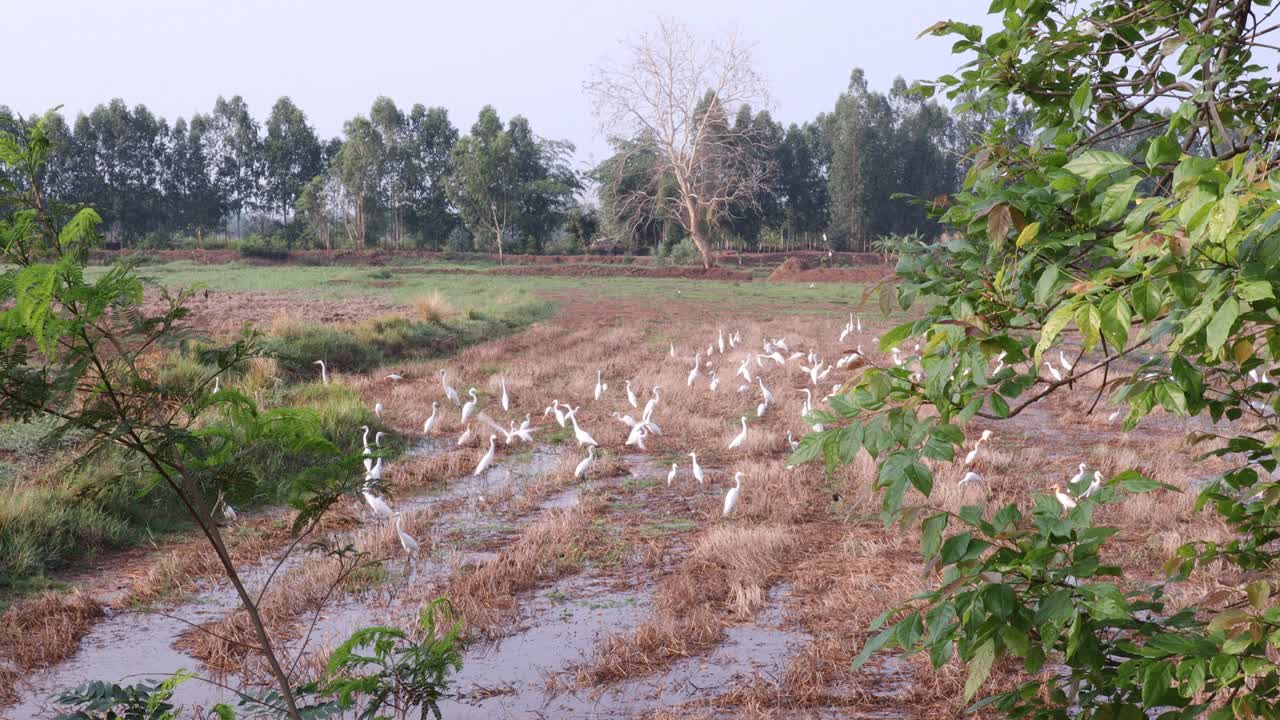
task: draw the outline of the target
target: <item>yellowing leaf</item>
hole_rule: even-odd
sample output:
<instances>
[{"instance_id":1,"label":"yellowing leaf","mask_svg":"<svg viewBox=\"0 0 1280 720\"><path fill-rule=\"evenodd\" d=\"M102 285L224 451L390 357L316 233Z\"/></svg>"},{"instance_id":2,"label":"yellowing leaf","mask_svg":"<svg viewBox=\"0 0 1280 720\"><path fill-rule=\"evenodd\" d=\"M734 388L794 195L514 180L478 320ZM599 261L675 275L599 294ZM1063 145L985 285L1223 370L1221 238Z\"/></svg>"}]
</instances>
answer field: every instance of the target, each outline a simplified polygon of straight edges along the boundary
<instances>
[{"instance_id":1,"label":"yellowing leaf","mask_svg":"<svg viewBox=\"0 0 1280 720\"><path fill-rule=\"evenodd\" d=\"M1012 222L1012 218L1008 204L998 204L989 211L987 218L987 225L989 240L997 250L1002 248Z\"/></svg>"},{"instance_id":2,"label":"yellowing leaf","mask_svg":"<svg viewBox=\"0 0 1280 720\"><path fill-rule=\"evenodd\" d=\"M966 702L971 701L982 685L989 676L995 657L994 644L992 640L986 640L976 651L969 663L969 671L964 690L964 698Z\"/></svg>"},{"instance_id":3,"label":"yellowing leaf","mask_svg":"<svg viewBox=\"0 0 1280 720\"><path fill-rule=\"evenodd\" d=\"M1040 222L1032 222L1024 227L1016 239L1016 247L1021 248L1035 240L1038 235L1040 227Z\"/></svg>"}]
</instances>

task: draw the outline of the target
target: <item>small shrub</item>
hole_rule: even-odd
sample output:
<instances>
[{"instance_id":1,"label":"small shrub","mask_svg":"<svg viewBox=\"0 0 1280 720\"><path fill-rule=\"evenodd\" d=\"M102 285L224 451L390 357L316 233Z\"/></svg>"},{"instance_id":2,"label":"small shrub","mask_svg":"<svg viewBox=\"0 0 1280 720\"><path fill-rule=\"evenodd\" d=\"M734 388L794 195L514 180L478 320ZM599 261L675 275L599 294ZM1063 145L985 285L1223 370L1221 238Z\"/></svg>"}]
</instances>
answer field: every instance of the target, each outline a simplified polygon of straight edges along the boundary
<instances>
[{"instance_id":1,"label":"small shrub","mask_svg":"<svg viewBox=\"0 0 1280 720\"><path fill-rule=\"evenodd\" d=\"M440 323L452 316L455 311L445 295L436 289L429 293L417 296L413 300L413 304L420 320L431 323Z\"/></svg>"},{"instance_id":2,"label":"small shrub","mask_svg":"<svg viewBox=\"0 0 1280 720\"><path fill-rule=\"evenodd\" d=\"M288 259L290 252L283 242L274 238L264 238L258 235L250 235L238 243L238 250L242 257L279 261Z\"/></svg>"},{"instance_id":3,"label":"small shrub","mask_svg":"<svg viewBox=\"0 0 1280 720\"><path fill-rule=\"evenodd\" d=\"M669 254L669 258L672 264L677 265L693 265L701 262L701 254L696 245L691 238L684 238L670 248Z\"/></svg>"}]
</instances>

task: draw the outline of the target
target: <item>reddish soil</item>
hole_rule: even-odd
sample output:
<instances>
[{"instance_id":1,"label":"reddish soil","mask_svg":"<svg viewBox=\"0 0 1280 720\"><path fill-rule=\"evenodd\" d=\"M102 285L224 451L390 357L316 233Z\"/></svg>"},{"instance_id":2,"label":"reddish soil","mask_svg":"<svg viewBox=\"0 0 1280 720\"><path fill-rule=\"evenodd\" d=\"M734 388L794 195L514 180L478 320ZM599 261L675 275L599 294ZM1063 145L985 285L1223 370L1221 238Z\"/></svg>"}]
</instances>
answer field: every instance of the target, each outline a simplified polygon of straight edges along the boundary
<instances>
[{"instance_id":1,"label":"reddish soil","mask_svg":"<svg viewBox=\"0 0 1280 720\"><path fill-rule=\"evenodd\" d=\"M869 256L876 261L850 267L833 267L815 266L813 257L802 259L795 257L789 257L783 262L769 275L768 280L772 282L842 282L846 283L865 282L875 282L891 274L892 267L880 262L879 256Z\"/></svg>"}]
</instances>

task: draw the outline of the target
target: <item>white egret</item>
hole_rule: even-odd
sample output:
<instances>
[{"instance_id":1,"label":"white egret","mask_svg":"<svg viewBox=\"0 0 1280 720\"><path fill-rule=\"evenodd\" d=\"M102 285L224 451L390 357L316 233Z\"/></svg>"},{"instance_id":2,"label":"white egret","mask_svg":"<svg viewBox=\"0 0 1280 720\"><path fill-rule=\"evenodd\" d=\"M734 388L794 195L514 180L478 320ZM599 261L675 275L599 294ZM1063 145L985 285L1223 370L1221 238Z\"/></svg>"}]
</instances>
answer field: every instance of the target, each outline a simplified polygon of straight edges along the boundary
<instances>
[{"instance_id":1,"label":"white egret","mask_svg":"<svg viewBox=\"0 0 1280 720\"><path fill-rule=\"evenodd\" d=\"M383 469L383 460L380 456L372 466L366 473L365 480L366 484L374 484L381 480Z\"/></svg>"},{"instance_id":2,"label":"white egret","mask_svg":"<svg viewBox=\"0 0 1280 720\"><path fill-rule=\"evenodd\" d=\"M617 412L615 412L610 415L624 424L633 430L639 423L631 415L623 415Z\"/></svg>"},{"instance_id":3,"label":"white egret","mask_svg":"<svg viewBox=\"0 0 1280 720\"><path fill-rule=\"evenodd\" d=\"M695 451L688 454L691 458L691 471L695 479L701 484L704 482L704 473L702 468L698 462Z\"/></svg>"},{"instance_id":4,"label":"white egret","mask_svg":"<svg viewBox=\"0 0 1280 720\"><path fill-rule=\"evenodd\" d=\"M625 383L625 388L628 401L633 408L638 408L638 399L631 387L631 381L627 380Z\"/></svg>"},{"instance_id":5,"label":"white egret","mask_svg":"<svg viewBox=\"0 0 1280 720\"><path fill-rule=\"evenodd\" d=\"M602 382L602 370L597 370L597 382L594 391L594 399L598 401L607 390L608 388L608 384Z\"/></svg>"},{"instance_id":6,"label":"white egret","mask_svg":"<svg viewBox=\"0 0 1280 720\"><path fill-rule=\"evenodd\" d=\"M1109 423L1114 422L1120 415L1122 411L1118 409L1109 414L1107 421Z\"/></svg>"},{"instance_id":7,"label":"white egret","mask_svg":"<svg viewBox=\"0 0 1280 720\"><path fill-rule=\"evenodd\" d=\"M1083 462L1078 464L1078 471L1068 482L1068 487L1074 486L1082 481L1085 477L1087 465Z\"/></svg>"},{"instance_id":8,"label":"white egret","mask_svg":"<svg viewBox=\"0 0 1280 720\"><path fill-rule=\"evenodd\" d=\"M1102 481L1102 476L1100 472L1095 470L1093 473L1093 479L1088 488L1081 494L1080 498L1085 498L1089 497L1100 489Z\"/></svg>"},{"instance_id":9,"label":"white egret","mask_svg":"<svg viewBox=\"0 0 1280 720\"><path fill-rule=\"evenodd\" d=\"M709 390L712 392L716 392L720 383L720 379L716 371L712 370L710 373L710 377Z\"/></svg>"},{"instance_id":10,"label":"white egret","mask_svg":"<svg viewBox=\"0 0 1280 720\"><path fill-rule=\"evenodd\" d=\"M586 457L578 463L574 471L574 478L581 478L587 471L594 460L594 450L595 446L588 446L588 453Z\"/></svg>"},{"instance_id":11,"label":"white egret","mask_svg":"<svg viewBox=\"0 0 1280 720\"><path fill-rule=\"evenodd\" d=\"M970 470L959 482L959 486L963 486L975 482L981 482L984 478L979 474Z\"/></svg>"},{"instance_id":12,"label":"white egret","mask_svg":"<svg viewBox=\"0 0 1280 720\"><path fill-rule=\"evenodd\" d=\"M469 424L457 441L457 446L464 446L469 442L473 435L472 428Z\"/></svg>"},{"instance_id":13,"label":"white egret","mask_svg":"<svg viewBox=\"0 0 1280 720\"><path fill-rule=\"evenodd\" d=\"M325 386L329 384L326 365L323 360L317 360L312 364L318 364L321 369L321 374L322 382Z\"/></svg>"},{"instance_id":14,"label":"white egret","mask_svg":"<svg viewBox=\"0 0 1280 720\"><path fill-rule=\"evenodd\" d=\"M751 385L744 383L738 387L737 393L742 393L747 392L751 390Z\"/></svg>"},{"instance_id":15,"label":"white egret","mask_svg":"<svg viewBox=\"0 0 1280 720\"><path fill-rule=\"evenodd\" d=\"M490 435L489 448L477 465L472 476L479 476L490 467L494 459L496 448L496 435Z\"/></svg>"},{"instance_id":16,"label":"white egret","mask_svg":"<svg viewBox=\"0 0 1280 720\"><path fill-rule=\"evenodd\" d=\"M376 401L373 409L376 417L381 418L384 408L383 404L379 401Z\"/></svg>"},{"instance_id":17,"label":"white egret","mask_svg":"<svg viewBox=\"0 0 1280 720\"><path fill-rule=\"evenodd\" d=\"M554 399L552 407L551 405L544 409L544 417L553 412L556 420L560 427L565 427L566 419L564 413L560 410L560 406L558 399Z\"/></svg>"},{"instance_id":18,"label":"white egret","mask_svg":"<svg viewBox=\"0 0 1280 720\"><path fill-rule=\"evenodd\" d=\"M386 501L378 495L367 489L364 489L361 494L377 519L383 519L389 518L393 515L393 511Z\"/></svg>"},{"instance_id":19,"label":"white egret","mask_svg":"<svg viewBox=\"0 0 1280 720\"><path fill-rule=\"evenodd\" d=\"M462 405L461 398L457 391L447 382L447 370L441 369L439 373L441 380L442 387L448 399L456 405Z\"/></svg>"},{"instance_id":20,"label":"white egret","mask_svg":"<svg viewBox=\"0 0 1280 720\"><path fill-rule=\"evenodd\" d=\"M737 374L742 376L747 383L752 383L752 377L750 371L750 357L747 358L743 360L736 373Z\"/></svg>"},{"instance_id":21,"label":"white egret","mask_svg":"<svg viewBox=\"0 0 1280 720\"><path fill-rule=\"evenodd\" d=\"M740 418L742 427L741 431L731 440L728 446L728 449L734 449L742 445L747 436L747 426L746 417L744 416Z\"/></svg>"},{"instance_id":22,"label":"white egret","mask_svg":"<svg viewBox=\"0 0 1280 720\"><path fill-rule=\"evenodd\" d=\"M722 328L718 330L718 348L720 353L724 355L725 349L725 338L724 333Z\"/></svg>"},{"instance_id":23,"label":"white egret","mask_svg":"<svg viewBox=\"0 0 1280 720\"><path fill-rule=\"evenodd\" d=\"M669 351L669 355L672 359L676 357L676 352L673 344L671 344L670 347Z\"/></svg>"},{"instance_id":24,"label":"white egret","mask_svg":"<svg viewBox=\"0 0 1280 720\"><path fill-rule=\"evenodd\" d=\"M1070 495L1061 490L1061 486L1056 484L1050 487L1054 490L1054 497L1064 509L1068 511L1076 507L1077 503Z\"/></svg>"},{"instance_id":25,"label":"white egret","mask_svg":"<svg viewBox=\"0 0 1280 720\"><path fill-rule=\"evenodd\" d=\"M714 344L709 344L705 353L709 360L714 353Z\"/></svg>"},{"instance_id":26,"label":"white egret","mask_svg":"<svg viewBox=\"0 0 1280 720\"><path fill-rule=\"evenodd\" d=\"M757 406L756 411L756 415L758 418L763 416L767 410L769 404L767 400L762 400Z\"/></svg>"},{"instance_id":27,"label":"white egret","mask_svg":"<svg viewBox=\"0 0 1280 720\"><path fill-rule=\"evenodd\" d=\"M698 353L695 357L695 366L689 373L687 379L687 385L691 387L700 375L700 369L702 354Z\"/></svg>"},{"instance_id":28,"label":"white egret","mask_svg":"<svg viewBox=\"0 0 1280 720\"><path fill-rule=\"evenodd\" d=\"M856 331L860 334L863 330L862 321L859 315L856 320Z\"/></svg>"},{"instance_id":29,"label":"white egret","mask_svg":"<svg viewBox=\"0 0 1280 720\"><path fill-rule=\"evenodd\" d=\"M469 391L470 400L463 405L461 418L464 423L475 413L477 402L478 402L476 389L473 386Z\"/></svg>"},{"instance_id":30,"label":"white egret","mask_svg":"<svg viewBox=\"0 0 1280 720\"><path fill-rule=\"evenodd\" d=\"M220 376L215 376L215 383L213 388L210 394L215 394L219 393L220 389Z\"/></svg>"},{"instance_id":31,"label":"white egret","mask_svg":"<svg viewBox=\"0 0 1280 720\"><path fill-rule=\"evenodd\" d=\"M422 433L424 434L430 434L434 428L438 417L438 402L434 401L432 403L432 414L424 421Z\"/></svg>"},{"instance_id":32,"label":"white egret","mask_svg":"<svg viewBox=\"0 0 1280 720\"><path fill-rule=\"evenodd\" d=\"M402 516L400 512L395 512L394 515L396 523L396 529L401 544L407 555L411 558L419 552L420 547L417 541L402 528Z\"/></svg>"},{"instance_id":33,"label":"white egret","mask_svg":"<svg viewBox=\"0 0 1280 720\"><path fill-rule=\"evenodd\" d=\"M788 430L787 437L787 441L789 446L792 451L798 450L800 443L792 438L792 434L790 430Z\"/></svg>"},{"instance_id":34,"label":"white egret","mask_svg":"<svg viewBox=\"0 0 1280 720\"><path fill-rule=\"evenodd\" d=\"M737 503L741 489L741 481L743 473L740 471L735 473L735 486L726 493L724 500L723 515L726 516L730 515Z\"/></svg>"},{"instance_id":35,"label":"white egret","mask_svg":"<svg viewBox=\"0 0 1280 720\"><path fill-rule=\"evenodd\" d=\"M501 405L504 411L509 411L510 405L510 400L505 381L505 376L501 380L501 387L502 391L501 396Z\"/></svg>"},{"instance_id":36,"label":"white egret","mask_svg":"<svg viewBox=\"0 0 1280 720\"><path fill-rule=\"evenodd\" d=\"M404 379L403 376L397 373L392 373L385 376L385 379L390 380L393 382L398 382Z\"/></svg>"},{"instance_id":37,"label":"white egret","mask_svg":"<svg viewBox=\"0 0 1280 720\"><path fill-rule=\"evenodd\" d=\"M222 505L222 514L225 520L232 523L237 522L238 518L238 515L234 508L224 501Z\"/></svg>"},{"instance_id":38,"label":"white egret","mask_svg":"<svg viewBox=\"0 0 1280 720\"><path fill-rule=\"evenodd\" d=\"M643 444L644 438L647 434L646 426L642 424L638 424L633 427L624 444L628 446L637 445L642 449L646 449Z\"/></svg>"},{"instance_id":39,"label":"white egret","mask_svg":"<svg viewBox=\"0 0 1280 720\"><path fill-rule=\"evenodd\" d=\"M577 420L576 415L577 407L567 414L573 425L575 437L579 445L599 445L591 435L580 427Z\"/></svg>"},{"instance_id":40,"label":"white egret","mask_svg":"<svg viewBox=\"0 0 1280 720\"><path fill-rule=\"evenodd\" d=\"M770 404L774 403L775 399L773 395L764 384L762 378L757 377L757 381L759 385L765 403Z\"/></svg>"},{"instance_id":41,"label":"white egret","mask_svg":"<svg viewBox=\"0 0 1280 720\"><path fill-rule=\"evenodd\" d=\"M1048 371L1053 380L1060 383L1063 379L1063 376L1057 367L1046 361L1043 364Z\"/></svg>"},{"instance_id":42,"label":"white egret","mask_svg":"<svg viewBox=\"0 0 1280 720\"><path fill-rule=\"evenodd\" d=\"M668 474L667 479L667 483L669 487L676 477L678 471L678 467L677 463L672 463L671 468Z\"/></svg>"},{"instance_id":43,"label":"white egret","mask_svg":"<svg viewBox=\"0 0 1280 720\"><path fill-rule=\"evenodd\" d=\"M651 391L651 398L646 404L642 417L646 419L650 418L657 404L660 400L660 386L655 386Z\"/></svg>"},{"instance_id":44,"label":"white egret","mask_svg":"<svg viewBox=\"0 0 1280 720\"><path fill-rule=\"evenodd\" d=\"M1064 351L1060 349L1059 354L1060 363L1063 369L1066 373L1070 373L1074 368L1074 363L1066 356Z\"/></svg>"}]
</instances>

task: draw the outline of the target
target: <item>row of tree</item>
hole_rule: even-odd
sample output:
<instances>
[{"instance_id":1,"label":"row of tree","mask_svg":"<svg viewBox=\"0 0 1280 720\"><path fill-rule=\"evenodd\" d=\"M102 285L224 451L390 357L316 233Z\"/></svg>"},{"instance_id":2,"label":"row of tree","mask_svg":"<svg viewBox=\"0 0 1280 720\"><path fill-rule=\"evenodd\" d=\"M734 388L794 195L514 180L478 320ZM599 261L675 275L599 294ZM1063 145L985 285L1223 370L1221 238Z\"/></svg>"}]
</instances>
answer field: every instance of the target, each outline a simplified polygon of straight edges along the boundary
<instances>
[{"instance_id":1,"label":"row of tree","mask_svg":"<svg viewBox=\"0 0 1280 720\"><path fill-rule=\"evenodd\" d=\"M45 126L55 149L41 173L42 190L54 199L100 208L110 240L125 245L146 241L164 243L179 235L264 233L329 248L340 244L361 247L373 243L437 247L450 238L463 247L477 242L535 251L562 223L582 184L568 164L573 146L537 137L524 117L514 117L504 126L493 107L483 108L470 134L462 137L445 110L416 104L406 112L386 97L376 100L369 113L345 122L342 137L322 141L301 110L287 96L277 100L264 124L254 119L242 97L218 98L211 112L168 123L141 105L130 108L119 98L78 116L71 125L57 111L48 115ZM29 122L0 107L0 130L20 133Z\"/></svg>"},{"instance_id":2,"label":"row of tree","mask_svg":"<svg viewBox=\"0 0 1280 720\"><path fill-rule=\"evenodd\" d=\"M677 122L635 123L612 127L613 155L585 173L573 170L571 144L538 137L523 116L504 123L492 107L484 108L467 135L460 134L444 108L416 104L405 112L387 97L344 124L342 137L321 140L301 109L285 96L276 101L264 123L258 123L241 97L218 98L212 110L170 124L141 105L131 108L118 98L68 122L55 111L45 124L55 149L43 171L44 190L53 198L99 208L110 240L120 245L169 243L175 236L242 235L252 232L322 248L366 245L543 252L552 240L581 251L593 242L637 253L665 249L681 239L751 249L797 237L822 238L834 249L866 249L872 237L937 230L922 205L903 196L930 200L955 190L965 169L966 147L986 124L971 114L959 114L909 92L900 78L887 93L873 92L857 69L832 110L807 123L784 126L749 102L758 95L710 85ZM24 120L0 107L0 128L19 133ZM585 188L595 185L599 204L582 201Z\"/></svg>"}]
</instances>

